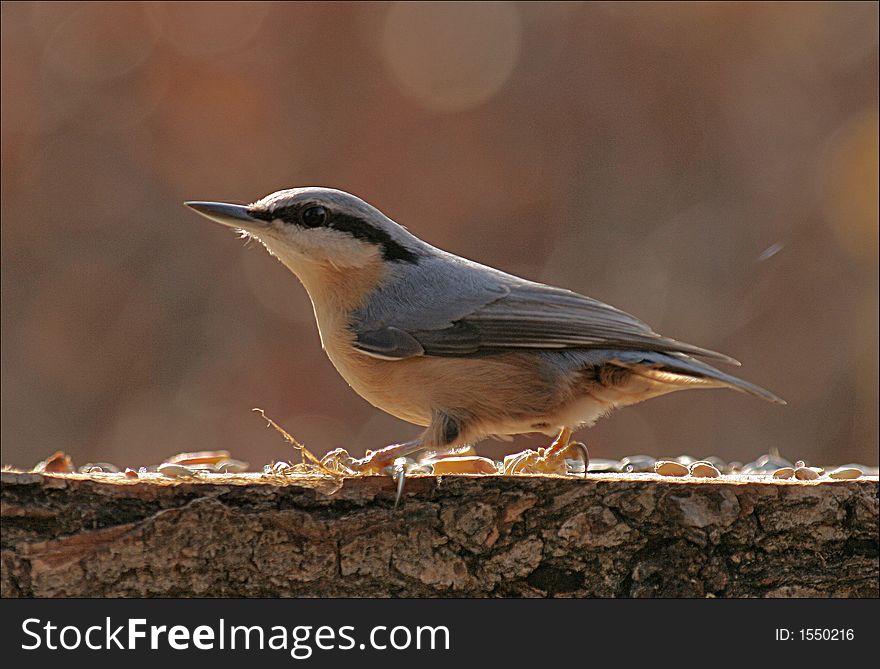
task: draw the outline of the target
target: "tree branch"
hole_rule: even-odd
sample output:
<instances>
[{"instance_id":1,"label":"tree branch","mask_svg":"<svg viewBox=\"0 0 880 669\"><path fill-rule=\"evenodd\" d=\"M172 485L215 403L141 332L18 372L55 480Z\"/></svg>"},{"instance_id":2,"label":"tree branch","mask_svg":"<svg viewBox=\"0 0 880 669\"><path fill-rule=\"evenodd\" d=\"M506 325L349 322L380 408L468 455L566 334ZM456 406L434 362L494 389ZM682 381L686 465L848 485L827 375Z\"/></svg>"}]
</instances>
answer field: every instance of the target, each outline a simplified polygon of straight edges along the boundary
<instances>
[{"instance_id":1,"label":"tree branch","mask_svg":"<svg viewBox=\"0 0 880 669\"><path fill-rule=\"evenodd\" d=\"M34 597L85 596L407 596L570 596L627 597L878 596L878 478L843 481L674 480L653 475L593 475L585 479L542 477L424 477L409 479L402 507L393 510L394 482L384 477L347 478L341 489L328 496L316 481L302 478L284 485L264 480L257 475L213 476L185 481L156 478L114 482L90 476L2 472L2 595Z\"/></svg>"}]
</instances>

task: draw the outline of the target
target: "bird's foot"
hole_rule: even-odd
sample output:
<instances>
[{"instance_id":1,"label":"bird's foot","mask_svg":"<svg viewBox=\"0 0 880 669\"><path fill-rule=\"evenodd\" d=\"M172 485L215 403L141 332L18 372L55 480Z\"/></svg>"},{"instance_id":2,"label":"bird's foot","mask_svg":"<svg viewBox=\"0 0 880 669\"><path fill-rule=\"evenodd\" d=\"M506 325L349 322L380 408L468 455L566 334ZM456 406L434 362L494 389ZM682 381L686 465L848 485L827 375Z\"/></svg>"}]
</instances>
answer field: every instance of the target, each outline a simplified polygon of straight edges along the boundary
<instances>
[{"instance_id":1,"label":"bird's foot","mask_svg":"<svg viewBox=\"0 0 880 669\"><path fill-rule=\"evenodd\" d=\"M393 463L394 459L389 460L378 456L381 451L375 452L367 451L364 458L357 459L353 457L343 448L338 448L330 451L321 458L321 464L325 469L341 475L388 475L388 469Z\"/></svg>"},{"instance_id":2,"label":"bird's foot","mask_svg":"<svg viewBox=\"0 0 880 669\"><path fill-rule=\"evenodd\" d=\"M586 445L580 442L567 442L569 435L559 434L565 437L565 443L558 438L549 448L540 448L536 451L528 449L519 453L509 455L504 458L503 471L504 475L529 474L555 474L559 475L576 474L586 475L589 464L589 455Z\"/></svg>"},{"instance_id":3,"label":"bird's foot","mask_svg":"<svg viewBox=\"0 0 880 669\"><path fill-rule=\"evenodd\" d=\"M411 475L482 474L496 474L500 471L493 460L474 455L459 455L471 449L460 448L450 451L453 455L432 453L430 457L415 460L409 457L399 456L389 461L389 457L401 451L394 446L374 452L368 451L363 459L352 458L345 449L337 448L327 453L321 460L321 466L333 473L345 476L372 475L391 476L397 485L394 508L398 506L404 490L406 478Z\"/></svg>"},{"instance_id":4,"label":"bird's foot","mask_svg":"<svg viewBox=\"0 0 880 669\"><path fill-rule=\"evenodd\" d=\"M346 449L338 448L327 453L321 460L321 465L331 471L344 475L386 475L390 473L389 468L400 459L424 448L420 439L412 441L391 445L375 451L367 450L364 458L357 459L350 456Z\"/></svg>"},{"instance_id":5,"label":"bird's foot","mask_svg":"<svg viewBox=\"0 0 880 669\"><path fill-rule=\"evenodd\" d=\"M367 475L391 476L396 483L396 490L394 508L398 507L404 490L406 479L409 474L431 474L430 465L421 464L404 456L397 457L390 463L383 456L377 456L377 452L368 451L363 459L356 459L350 456L345 449L339 448L327 453L321 460L322 466L335 473L348 476Z\"/></svg>"}]
</instances>

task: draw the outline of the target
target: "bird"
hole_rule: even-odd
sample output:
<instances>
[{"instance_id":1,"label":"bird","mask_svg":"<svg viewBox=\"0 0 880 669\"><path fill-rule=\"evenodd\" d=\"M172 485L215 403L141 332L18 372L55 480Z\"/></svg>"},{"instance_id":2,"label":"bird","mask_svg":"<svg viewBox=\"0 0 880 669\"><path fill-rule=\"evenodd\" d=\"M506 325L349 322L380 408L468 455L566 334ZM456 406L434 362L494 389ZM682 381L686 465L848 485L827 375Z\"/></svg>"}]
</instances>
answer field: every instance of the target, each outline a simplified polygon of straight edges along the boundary
<instances>
[{"instance_id":1,"label":"bird","mask_svg":"<svg viewBox=\"0 0 880 669\"><path fill-rule=\"evenodd\" d=\"M779 405L786 403L774 393L722 371L709 363L741 364L727 355L656 334L646 323L610 305L566 289L531 281L455 255L427 243L357 196L332 188L312 186L280 190L249 204L189 200L185 205L203 216L259 242L300 280L311 300L323 348L333 365L354 391L378 409L424 429L417 438L366 452L364 458L354 458L341 448L329 452L321 462L351 474L386 474L410 456L451 457L488 437L508 439L517 434L540 433L553 437L550 446L505 457L504 474L566 473L572 461L588 462L588 451L571 436L613 410L676 391L700 388L731 388Z\"/></svg>"}]
</instances>

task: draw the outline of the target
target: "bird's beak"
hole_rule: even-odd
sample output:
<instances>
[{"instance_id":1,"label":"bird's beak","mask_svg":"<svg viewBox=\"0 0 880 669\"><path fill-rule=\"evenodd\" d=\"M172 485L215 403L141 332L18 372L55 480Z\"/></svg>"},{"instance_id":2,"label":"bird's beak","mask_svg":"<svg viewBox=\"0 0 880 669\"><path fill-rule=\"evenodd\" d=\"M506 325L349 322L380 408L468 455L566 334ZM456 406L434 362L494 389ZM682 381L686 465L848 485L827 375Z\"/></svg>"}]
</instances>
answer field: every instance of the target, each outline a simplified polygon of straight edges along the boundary
<instances>
[{"instance_id":1,"label":"bird's beak","mask_svg":"<svg viewBox=\"0 0 880 669\"><path fill-rule=\"evenodd\" d=\"M203 216L213 221L229 227L242 229L248 231L255 231L266 226L266 222L251 215L247 206L243 205L204 201L188 201L184 204Z\"/></svg>"}]
</instances>

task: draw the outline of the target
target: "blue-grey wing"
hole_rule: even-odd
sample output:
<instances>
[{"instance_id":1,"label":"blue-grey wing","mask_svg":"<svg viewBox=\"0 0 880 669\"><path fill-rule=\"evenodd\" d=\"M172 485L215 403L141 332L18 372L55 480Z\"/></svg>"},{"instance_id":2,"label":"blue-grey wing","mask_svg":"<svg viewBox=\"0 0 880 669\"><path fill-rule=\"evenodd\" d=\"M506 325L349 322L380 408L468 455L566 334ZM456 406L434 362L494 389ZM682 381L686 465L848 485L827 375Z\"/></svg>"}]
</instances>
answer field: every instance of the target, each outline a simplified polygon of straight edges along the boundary
<instances>
[{"instance_id":1,"label":"blue-grey wing","mask_svg":"<svg viewBox=\"0 0 880 669\"><path fill-rule=\"evenodd\" d=\"M377 293L358 315L356 332L373 332L389 327L404 331L418 343L424 355L461 357L517 350L605 349L686 353L738 364L728 356L658 335L647 325L633 316L600 301L563 289L532 282L445 254L431 261L436 267L407 268L410 274L397 276ZM411 357L415 347L410 344L400 348L400 357Z\"/></svg>"}]
</instances>

